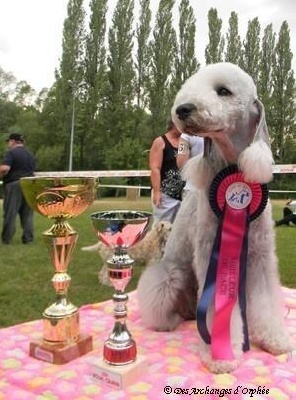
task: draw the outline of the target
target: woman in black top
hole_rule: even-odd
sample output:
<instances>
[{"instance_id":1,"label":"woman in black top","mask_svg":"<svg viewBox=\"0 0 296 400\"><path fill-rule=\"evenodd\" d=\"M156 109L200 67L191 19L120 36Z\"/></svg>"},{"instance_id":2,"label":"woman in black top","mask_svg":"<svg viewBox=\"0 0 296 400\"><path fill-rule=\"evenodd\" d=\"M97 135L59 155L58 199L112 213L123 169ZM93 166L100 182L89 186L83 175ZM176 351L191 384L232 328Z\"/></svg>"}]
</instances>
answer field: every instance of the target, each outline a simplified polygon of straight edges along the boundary
<instances>
[{"instance_id":1,"label":"woman in black top","mask_svg":"<svg viewBox=\"0 0 296 400\"><path fill-rule=\"evenodd\" d=\"M151 175L152 197L152 201L154 221L166 220L173 222L181 203L182 193L185 183L182 181L179 170L176 163L176 159L178 151L178 147L181 134L170 119L167 126L167 132L163 135L156 138L153 142L150 151L150 165Z\"/></svg>"}]
</instances>

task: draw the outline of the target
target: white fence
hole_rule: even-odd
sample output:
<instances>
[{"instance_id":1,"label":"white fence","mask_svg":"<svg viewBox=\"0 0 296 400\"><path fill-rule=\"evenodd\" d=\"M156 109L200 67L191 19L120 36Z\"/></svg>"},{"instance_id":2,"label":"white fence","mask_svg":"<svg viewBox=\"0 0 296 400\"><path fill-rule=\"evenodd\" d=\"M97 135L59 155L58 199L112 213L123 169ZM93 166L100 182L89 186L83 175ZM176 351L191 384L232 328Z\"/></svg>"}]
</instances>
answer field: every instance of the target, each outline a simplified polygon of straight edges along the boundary
<instances>
[{"instance_id":1,"label":"white fence","mask_svg":"<svg viewBox=\"0 0 296 400\"><path fill-rule=\"evenodd\" d=\"M36 172L36 176L52 176L81 177L92 177L96 178L109 177L146 177L150 176L150 170L116 170L102 171L74 171L68 172L70 171L47 172Z\"/></svg>"},{"instance_id":2,"label":"white fence","mask_svg":"<svg viewBox=\"0 0 296 400\"><path fill-rule=\"evenodd\" d=\"M76 177L74 176L83 177L93 177L99 180L106 177L111 178L126 177L124 178L133 177L150 177L150 170L112 170L106 171L75 171L67 172L69 171L57 172L40 172L36 173L36 176L59 176ZM141 196L141 190L150 190L150 186L132 185L124 185L102 184L100 183L99 187L111 188L126 189L127 196L133 199ZM278 164L273 166L273 174L279 174L296 173L296 164ZM280 190L270 190L271 193L296 193L295 190L284 191Z\"/></svg>"},{"instance_id":3,"label":"white fence","mask_svg":"<svg viewBox=\"0 0 296 400\"><path fill-rule=\"evenodd\" d=\"M101 178L104 177L150 177L150 170L110 170L106 171L102 170L103 171L75 171L67 172L69 171L47 172L37 172L36 175L39 176L65 176L72 177L70 176L89 177ZM277 174L288 173L296 173L296 164L278 164L273 166L273 173Z\"/></svg>"},{"instance_id":4,"label":"white fence","mask_svg":"<svg viewBox=\"0 0 296 400\"><path fill-rule=\"evenodd\" d=\"M273 173L296 173L296 164L286 164L282 165L278 164L273 166Z\"/></svg>"},{"instance_id":5,"label":"white fence","mask_svg":"<svg viewBox=\"0 0 296 400\"><path fill-rule=\"evenodd\" d=\"M75 171L67 172L69 171L59 172L37 172L35 176L52 176L83 177L93 177L100 181L100 178L115 178L122 177L126 178L133 177L150 177L150 170L111 170L107 171L101 170L99 171ZM108 184L104 184L100 183L98 188L105 188L126 189L126 195L129 200L135 200L141 196L141 190L150 190L150 186L134 185L126 185Z\"/></svg>"},{"instance_id":6,"label":"white fence","mask_svg":"<svg viewBox=\"0 0 296 400\"><path fill-rule=\"evenodd\" d=\"M100 171L68 171L40 172L36 172L36 176L50 176L85 177L93 177L100 180L100 178L137 177L150 177L150 170L112 170L106 171L102 170ZM150 186L134 185L126 185L104 184L100 183L100 187L111 188L126 189L127 195L130 194L131 198L135 198L140 196L142 190L150 190ZM296 164L278 164L273 166L273 174L285 174L296 173ZM277 193L296 193L295 190L284 191L280 190L270 190L270 192ZM0 185L3 183L0 181Z\"/></svg>"}]
</instances>

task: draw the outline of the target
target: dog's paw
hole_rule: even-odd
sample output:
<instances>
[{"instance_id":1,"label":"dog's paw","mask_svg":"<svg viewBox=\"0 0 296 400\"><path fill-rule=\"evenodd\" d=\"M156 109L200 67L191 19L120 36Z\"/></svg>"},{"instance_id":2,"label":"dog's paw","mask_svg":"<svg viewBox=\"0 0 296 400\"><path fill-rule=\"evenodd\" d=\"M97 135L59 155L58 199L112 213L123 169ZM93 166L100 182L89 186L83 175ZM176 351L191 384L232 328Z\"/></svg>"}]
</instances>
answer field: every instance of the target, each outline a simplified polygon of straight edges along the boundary
<instances>
[{"instance_id":1,"label":"dog's paw","mask_svg":"<svg viewBox=\"0 0 296 400\"><path fill-rule=\"evenodd\" d=\"M165 320L163 319L156 322L157 321L152 321L154 322L150 324L150 328L151 328L156 331L163 332L167 332L175 330L177 327L183 320L178 314L173 314L173 312L170 316L170 318Z\"/></svg>"},{"instance_id":2,"label":"dog's paw","mask_svg":"<svg viewBox=\"0 0 296 400\"><path fill-rule=\"evenodd\" d=\"M287 337L285 341L281 338L282 339L274 340L270 340L263 342L260 343L260 346L262 349L275 356L278 356L283 354L288 353L295 349L295 347Z\"/></svg>"},{"instance_id":3,"label":"dog's paw","mask_svg":"<svg viewBox=\"0 0 296 400\"><path fill-rule=\"evenodd\" d=\"M211 372L217 374L229 373L237 369L242 359L243 353L241 349L241 344L233 348L234 359L228 360L213 359L212 354L211 346L206 344L202 340L199 344L199 353L201 360L202 364Z\"/></svg>"},{"instance_id":4,"label":"dog's paw","mask_svg":"<svg viewBox=\"0 0 296 400\"><path fill-rule=\"evenodd\" d=\"M238 368L239 364L239 360L236 359L232 360L213 360L212 358L208 357L206 359L202 359L203 364L206 366L209 371L216 374L220 374L229 373L234 371Z\"/></svg>"},{"instance_id":5,"label":"dog's paw","mask_svg":"<svg viewBox=\"0 0 296 400\"><path fill-rule=\"evenodd\" d=\"M143 325L152 330L160 332L169 332L175 330L178 325L183 321L182 317L176 313L172 312L166 315L156 308L150 309L152 308L146 308L142 306L141 309L141 318Z\"/></svg>"}]
</instances>

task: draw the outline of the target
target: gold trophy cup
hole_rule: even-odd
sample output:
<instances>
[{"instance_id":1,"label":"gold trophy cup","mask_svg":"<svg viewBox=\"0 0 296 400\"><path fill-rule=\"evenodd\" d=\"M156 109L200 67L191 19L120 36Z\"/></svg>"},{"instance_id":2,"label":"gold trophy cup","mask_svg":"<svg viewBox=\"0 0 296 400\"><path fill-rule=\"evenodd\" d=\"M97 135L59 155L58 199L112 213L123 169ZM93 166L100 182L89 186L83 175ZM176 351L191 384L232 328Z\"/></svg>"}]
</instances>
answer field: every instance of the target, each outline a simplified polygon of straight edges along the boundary
<instances>
[{"instance_id":1,"label":"gold trophy cup","mask_svg":"<svg viewBox=\"0 0 296 400\"><path fill-rule=\"evenodd\" d=\"M67 272L67 270L79 235L69 225L68 220L77 216L85 211L93 203L96 182L94 177L58 176L39 176L20 179L22 189L27 202L33 210L54 221L50 229L44 232L43 236L47 245L55 271L52 282L56 295L56 301L43 311L43 336L41 340L30 343L30 356L55 364L63 364L83 355L92 350L92 336L87 334L81 334L79 328L79 309L68 300L67 294L71 279Z\"/></svg>"},{"instance_id":2,"label":"gold trophy cup","mask_svg":"<svg viewBox=\"0 0 296 400\"><path fill-rule=\"evenodd\" d=\"M115 325L113 330L105 344L103 353L104 361L112 365L125 365L135 361L137 352L136 348L136 344L126 325L127 310L126 305L128 297L124 289L132 278L134 261L129 255L127 251L129 247L134 245L143 238L147 231L151 217L151 213L146 212L121 210L116 211L98 212L90 214L93 226L100 240L107 246L114 250L113 256L107 261L109 278L115 290L113 297Z\"/></svg>"}]
</instances>

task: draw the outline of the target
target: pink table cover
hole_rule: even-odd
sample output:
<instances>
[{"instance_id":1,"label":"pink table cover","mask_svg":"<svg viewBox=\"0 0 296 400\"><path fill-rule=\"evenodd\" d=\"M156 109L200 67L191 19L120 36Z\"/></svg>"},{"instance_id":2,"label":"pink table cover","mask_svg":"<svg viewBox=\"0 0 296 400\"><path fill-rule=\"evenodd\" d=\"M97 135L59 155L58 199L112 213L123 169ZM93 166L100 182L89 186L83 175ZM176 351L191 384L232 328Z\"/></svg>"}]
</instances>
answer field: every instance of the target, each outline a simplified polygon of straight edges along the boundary
<instances>
[{"instance_id":1,"label":"pink table cover","mask_svg":"<svg viewBox=\"0 0 296 400\"><path fill-rule=\"evenodd\" d=\"M84 306L80 309L81 332L90 332L94 339L94 350L86 355L63 365L54 365L31 358L28 354L29 342L40 338L42 326L40 320L6 328L0 330L0 399L15 400L74 400L103 399L110 400L181 399L192 398L216 400L220 398L227 400L263 399L288 400L296 398L296 351L276 357L254 347L244 355L244 360L238 369L230 374L212 374L202 366L197 351L196 321L183 322L175 331L162 333L154 332L143 327L137 303L136 292L129 294L129 312L127 325L137 343L138 350L147 357L147 367L142 373L137 381L123 390L117 390L99 384L89 377L90 365L98 360L102 353L103 344L113 327L112 301ZM283 288L286 326L296 342L296 290Z\"/></svg>"}]
</instances>

